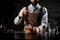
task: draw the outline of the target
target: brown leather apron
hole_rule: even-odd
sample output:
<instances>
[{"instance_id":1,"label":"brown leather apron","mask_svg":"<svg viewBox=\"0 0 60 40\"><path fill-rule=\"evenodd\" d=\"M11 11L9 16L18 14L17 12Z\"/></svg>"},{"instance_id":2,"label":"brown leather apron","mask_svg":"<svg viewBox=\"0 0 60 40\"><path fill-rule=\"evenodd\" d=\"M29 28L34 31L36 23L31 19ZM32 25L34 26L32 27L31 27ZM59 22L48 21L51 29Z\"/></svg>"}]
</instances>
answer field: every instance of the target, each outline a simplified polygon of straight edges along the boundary
<instances>
[{"instance_id":1,"label":"brown leather apron","mask_svg":"<svg viewBox=\"0 0 60 40\"><path fill-rule=\"evenodd\" d=\"M30 24L32 26L36 26L37 27L41 25L41 20L44 13L42 13L42 7L40 8L40 12L38 13L29 13L28 11L28 7L26 7L27 12L25 16L24 14L24 20L28 23L26 24Z\"/></svg>"},{"instance_id":2,"label":"brown leather apron","mask_svg":"<svg viewBox=\"0 0 60 40\"><path fill-rule=\"evenodd\" d=\"M31 24L29 25L34 26L38 27L41 23L41 15L37 13L29 13L25 15L25 22L26 20L27 24Z\"/></svg>"}]
</instances>

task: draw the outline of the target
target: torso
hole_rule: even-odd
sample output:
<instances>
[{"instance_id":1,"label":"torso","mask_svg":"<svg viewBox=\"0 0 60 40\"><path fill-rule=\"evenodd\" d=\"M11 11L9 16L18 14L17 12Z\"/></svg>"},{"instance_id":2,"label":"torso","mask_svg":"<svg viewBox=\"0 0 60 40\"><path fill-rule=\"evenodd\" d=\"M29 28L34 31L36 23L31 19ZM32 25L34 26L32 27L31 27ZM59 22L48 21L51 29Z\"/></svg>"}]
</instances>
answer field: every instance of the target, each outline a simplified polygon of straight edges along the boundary
<instances>
[{"instance_id":1,"label":"torso","mask_svg":"<svg viewBox=\"0 0 60 40\"><path fill-rule=\"evenodd\" d=\"M39 26L41 24L42 14L41 16L42 13L40 9L42 7L37 4L36 7L32 7L34 6L30 4L28 7L28 13L24 16L26 23L31 25L32 26ZM36 9L35 11L33 10Z\"/></svg>"}]
</instances>

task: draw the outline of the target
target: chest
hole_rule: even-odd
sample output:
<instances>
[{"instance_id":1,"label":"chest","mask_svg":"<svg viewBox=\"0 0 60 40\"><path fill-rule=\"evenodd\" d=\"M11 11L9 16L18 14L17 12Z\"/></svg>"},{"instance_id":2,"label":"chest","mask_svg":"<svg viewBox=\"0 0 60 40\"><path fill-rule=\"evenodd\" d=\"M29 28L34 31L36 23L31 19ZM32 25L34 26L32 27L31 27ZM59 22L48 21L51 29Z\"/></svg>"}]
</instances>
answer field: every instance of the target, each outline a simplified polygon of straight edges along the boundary
<instances>
[{"instance_id":1,"label":"chest","mask_svg":"<svg viewBox=\"0 0 60 40\"><path fill-rule=\"evenodd\" d=\"M28 7L28 12L31 13L40 13L40 9L37 7Z\"/></svg>"}]
</instances>

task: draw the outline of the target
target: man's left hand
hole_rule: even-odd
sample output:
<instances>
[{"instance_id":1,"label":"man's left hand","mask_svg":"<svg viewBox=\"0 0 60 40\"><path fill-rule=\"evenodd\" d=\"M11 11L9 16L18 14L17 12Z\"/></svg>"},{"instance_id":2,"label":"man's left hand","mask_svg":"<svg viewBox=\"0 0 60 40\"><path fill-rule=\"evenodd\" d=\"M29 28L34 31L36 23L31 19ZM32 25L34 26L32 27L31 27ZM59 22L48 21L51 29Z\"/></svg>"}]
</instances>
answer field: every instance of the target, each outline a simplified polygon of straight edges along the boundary
<instances>
[{"instance_id":1,"label":"man's left hand","mask_svg":"<svg viewBox=\"0 0 60 40\"><path fill-rule=\"evenodd\" d=\"M39 27L33 27L33 32L39 33Z\"/></svg>"}]
</instances>

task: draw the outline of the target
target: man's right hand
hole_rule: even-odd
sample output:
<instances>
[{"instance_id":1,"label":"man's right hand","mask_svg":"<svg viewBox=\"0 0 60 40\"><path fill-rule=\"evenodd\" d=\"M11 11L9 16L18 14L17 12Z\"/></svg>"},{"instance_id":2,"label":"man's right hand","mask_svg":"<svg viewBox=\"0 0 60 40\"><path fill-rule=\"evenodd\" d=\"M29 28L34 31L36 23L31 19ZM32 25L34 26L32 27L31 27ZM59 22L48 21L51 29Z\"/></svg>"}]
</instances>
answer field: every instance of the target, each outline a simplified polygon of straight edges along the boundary
<instances>
[{"instance_id":1,"label":"man's right hand","mask_svg":"<svg viewBox=\"0 0 60 40\"><path fill-rule=\"evenodd\" d=\"M27 26L23 28L25 29L23 30L25 34L26 33L31 33L31 29L33 28Z\"/></svg>"}]
</instances>

